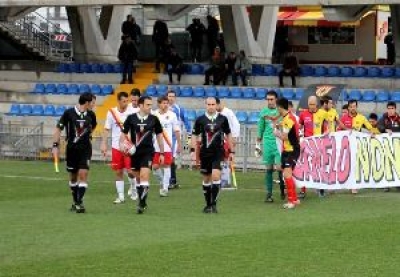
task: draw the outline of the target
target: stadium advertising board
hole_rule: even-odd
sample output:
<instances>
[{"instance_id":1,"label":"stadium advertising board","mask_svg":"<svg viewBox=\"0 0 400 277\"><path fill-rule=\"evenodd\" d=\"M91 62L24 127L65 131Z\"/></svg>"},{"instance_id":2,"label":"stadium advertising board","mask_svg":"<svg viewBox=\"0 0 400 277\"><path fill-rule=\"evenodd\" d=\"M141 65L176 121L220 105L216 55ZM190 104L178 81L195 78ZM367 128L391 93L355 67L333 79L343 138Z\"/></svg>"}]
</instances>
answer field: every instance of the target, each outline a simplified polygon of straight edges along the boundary
<instances>
[{"instance_id":1,"label":"stadium advertising board","mask_svg":"<svg viewBox=\"0 0 400 277\"><path fill-rule=\"evenodd\" d=\"M331 189L346 189L375 188L396 187L400 186L400 134L393 133L392 135L384 134L378 135L373 137L369 134L352 131L341 131L327 135L304 138L301 143L301 153L294 171L297 186L304 186L308 188Z\"/></svg>"}]
</instances>

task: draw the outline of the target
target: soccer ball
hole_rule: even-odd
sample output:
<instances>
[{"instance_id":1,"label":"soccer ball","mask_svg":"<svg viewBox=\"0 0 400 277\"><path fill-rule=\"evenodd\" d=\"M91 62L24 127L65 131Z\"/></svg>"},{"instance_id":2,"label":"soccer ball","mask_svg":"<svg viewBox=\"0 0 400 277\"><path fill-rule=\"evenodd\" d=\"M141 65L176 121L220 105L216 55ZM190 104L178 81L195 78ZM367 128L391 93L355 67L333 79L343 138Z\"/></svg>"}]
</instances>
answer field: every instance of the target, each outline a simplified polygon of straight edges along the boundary
<instances>
[{"instance_id":1,"label":"soccer ball","mask_svg":"<svg viewBox=\"0 0 400 277\"><path fill-rule=\"evenodd\" d=\"M122 143L121 141L120 148L121 152L122 152L126 155L134 155L136 151L136 147L135 146L129 139L125 139Z\"/></svg>"}]
</instances>

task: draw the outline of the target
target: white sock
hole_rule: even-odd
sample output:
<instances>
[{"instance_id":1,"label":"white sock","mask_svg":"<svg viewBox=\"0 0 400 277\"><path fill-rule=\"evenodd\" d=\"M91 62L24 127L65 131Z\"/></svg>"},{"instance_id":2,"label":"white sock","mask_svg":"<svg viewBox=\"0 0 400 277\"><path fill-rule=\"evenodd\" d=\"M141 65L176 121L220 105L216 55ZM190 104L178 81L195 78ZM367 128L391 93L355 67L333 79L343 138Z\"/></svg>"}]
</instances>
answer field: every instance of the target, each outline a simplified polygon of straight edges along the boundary
<instances>
[{"instance_id":1,"label":"white sock","mask_svg":"<svg viewBox=\"0 0 400 277\"><path fill-rule=\"evenodd\" d=\"M164 170L163 181L163 189L166 191L168 191L169 183L170 185L171 172L171 168L169 167L162 169Z\"/></svg>"},{"instance_id":2,"label":"white sock","mask_svg":"<svg viewBox=\"0 0 400 277\"><path fill-rule=\"evenodd\" d=\"M161 183L162 185L163 179L163 173L161 169L159 167L157 170L156 168L153 172L153 173L156 177L160 185Z\"/></svg>"},{"instance_id":3,"label":"white sock","mask_svg":"<svg viewBox=\"0 0 400 277\"><path fill-rule=\"evenodd\" d=\"M116 188L119 199L124 200L124 181L118 181L114 182L116 183Z\"/></svg>"},{"instance_id":4,"label":"white sock","mask_svg":"<svg viewBox=\"0 0 400 277\"><path fill-rule=\"evenodd\" d=\"M131 190L135 190L136 185L136 181L135 177L132 178L128 176L128 180L131 187Z\"/></svg>"}]
</instances>

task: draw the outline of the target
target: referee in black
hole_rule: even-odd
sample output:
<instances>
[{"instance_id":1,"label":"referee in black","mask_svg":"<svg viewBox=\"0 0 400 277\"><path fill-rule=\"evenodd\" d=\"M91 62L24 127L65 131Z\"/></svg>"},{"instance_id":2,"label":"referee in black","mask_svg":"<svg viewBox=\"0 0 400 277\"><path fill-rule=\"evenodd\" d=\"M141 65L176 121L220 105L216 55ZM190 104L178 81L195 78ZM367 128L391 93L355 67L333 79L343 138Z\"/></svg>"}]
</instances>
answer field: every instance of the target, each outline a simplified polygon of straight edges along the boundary
<instances>
[{"instance_id":1,"label":"referee in black","mask_svg":"<svg viewBox=\"0 0 400 277\"><path fill-rule=\"evenodd\" d=\"M157 142L160 148L160 164L163 164L164 158L163 128L157 116L151 114L152 102L152 98L148 96L141 96L138 101L139 112L129 115L125 121L123 130L120 139L120 143L123 145L127 135L136 149L131 157L131 167L136 179L136 188L139 201L137 209L137 214L142 214L145 210L147 206L147 202L146 202L149 189L149 182L153 158L155 150L153 143L153 134L155 134Z\"/></svg>"},{"instance_id":2,"label":"referee in black","mask_svg":"<svg viewBox=\"0 0 400 277\"><path fill-rule=\"evenodd\" d=\"M191 152L196 152L198 137L200 137L201 141L199 152L200 162L200 171L203 176L203 189L206 205L203 210L204 213L217 213L217 200L221 182L221 165L224 161L224 136L226 136L229 146L229 158L233 159L235 154L231 132L227 118L217 112L217 102L215 97L208 97L206 100L206 113L196 119L192 132L192 145Z\"/></svg>"},{"instance_id":3,"label":"referee in black","mask_svg":"<svg viewBox=\"0 0 400 277\"><path fill-rule=\"evenodd\" d=\"M83 204L83 198L88 187L87 178L88 180L89 162L91 157L92 149L90 138L95 122L93 122L93 116L89 110L90 104L93 99L93 95L90 93L85 93L80 95L78 104L72 108L68 109L64 112L56 126L53 138L53 154L59 156L59 149L61 132L65 129L66 133L66 166L69 173L69 185L72 193L73 201L71 211L76 211L76 213L85 213L85 208Z\"/></svg>"}]
</instances>

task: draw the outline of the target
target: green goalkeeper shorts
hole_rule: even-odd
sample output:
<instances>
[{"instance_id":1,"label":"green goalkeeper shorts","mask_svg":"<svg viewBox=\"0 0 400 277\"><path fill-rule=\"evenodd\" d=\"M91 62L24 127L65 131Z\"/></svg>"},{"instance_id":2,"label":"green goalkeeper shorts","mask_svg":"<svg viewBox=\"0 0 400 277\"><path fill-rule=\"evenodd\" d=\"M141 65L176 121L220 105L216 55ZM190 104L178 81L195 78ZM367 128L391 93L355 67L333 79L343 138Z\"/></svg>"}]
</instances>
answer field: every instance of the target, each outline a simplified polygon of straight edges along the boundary
<instances>
[{"instance_id":1,"label":"green goalkeeper shorts","mask_svg":"<svg viewBox=\"0 0 400 277\"><path fill-rule=\"evenodd\" d=\"M263 163L267 166L280 165L281 163L281 154L278 150L277 147L270 147L272 146L265 147L265 145L264 144L263 153Z\"/></svg>"}]
</instances>

